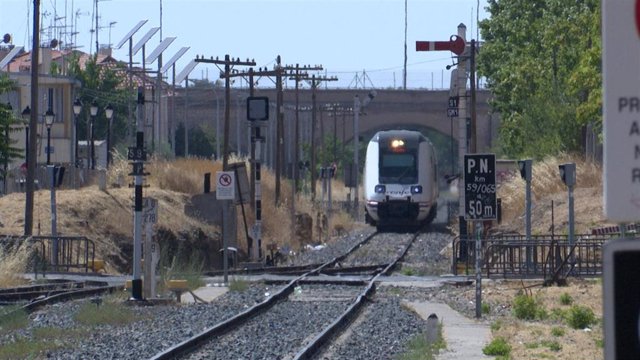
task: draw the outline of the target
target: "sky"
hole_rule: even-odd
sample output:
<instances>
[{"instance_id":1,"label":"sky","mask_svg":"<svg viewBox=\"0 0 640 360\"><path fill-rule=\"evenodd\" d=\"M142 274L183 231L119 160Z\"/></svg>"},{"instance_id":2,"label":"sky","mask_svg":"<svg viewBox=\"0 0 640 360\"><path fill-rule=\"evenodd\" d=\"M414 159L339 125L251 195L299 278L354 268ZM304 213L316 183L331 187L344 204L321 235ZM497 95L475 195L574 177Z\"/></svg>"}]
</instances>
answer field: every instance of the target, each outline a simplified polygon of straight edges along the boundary
<instances>
[{"instance_id":1,"label":"sky","mask_svg":"<svg viewBox=\"0 0 640 360\"><path fill-rule=\"evenodd\" d=\"M323 65L322 75L338 77L338 81L328 83L329 87L356 87L377 88L402 87L405 32L405 1L398 0L98 0L98 9L100 30L97 36L101 45L111 43L114 47L139 21L148 20L133 36L134 45L153 27L162 27L145 45L147 57L164 38L176 37L175 41L163 52L165 62L183 47L191 48L176 62L176 74L197 56L224 58L227 53L233 58L254 59L259 67L273 68L277 55L281 56L283 65ZM449 88L450 73L445 67L454 62L451 51L415 52L415 41L445 41L457 33L458 24L464 23L467 27L467 40L478 39L477 31L478 3L480 20L486 18L486 0L407 0L407 88ZM56 37L64 43L73 43L85 52L95 52L95 34L90 31L94 26L95 11L94 0L41 0L43 41ZM32 21L33 0L0 0L0 32L12 34L14 44L30 49ZM218 78L219 70L213 65L200 63L190 74L190 79L206 78L213 80ZM128 61L129 51L126 43L122 48L113 50L114 58ZM62 31L72 32L72 25L79 34L73 39ZM134 62L142 62L141 51L134 56ZM157 69L157 63L153 62L146 67Z\"/></svg>"}]
</instances>

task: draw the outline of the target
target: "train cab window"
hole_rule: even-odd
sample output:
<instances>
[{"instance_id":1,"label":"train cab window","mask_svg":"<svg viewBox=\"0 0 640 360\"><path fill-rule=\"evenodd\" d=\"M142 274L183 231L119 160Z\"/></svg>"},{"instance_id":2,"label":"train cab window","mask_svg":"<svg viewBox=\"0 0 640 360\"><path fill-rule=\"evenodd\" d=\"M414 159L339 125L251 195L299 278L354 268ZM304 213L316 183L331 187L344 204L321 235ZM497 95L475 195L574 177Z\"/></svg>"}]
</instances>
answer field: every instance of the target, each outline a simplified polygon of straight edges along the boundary
<instances>
[{"instance_id":1,"label":"train cab window","mask_svg":"<svg viewBox=\"0 0 640 360\"><path fill-rule=\"evenodd\" d=\"M415 156L411 153L389 153L383 152L380 156L379 179L380 183L392 183L409 184L416 183L418 174L417 169Z\"/></svg>"}]
</instances>

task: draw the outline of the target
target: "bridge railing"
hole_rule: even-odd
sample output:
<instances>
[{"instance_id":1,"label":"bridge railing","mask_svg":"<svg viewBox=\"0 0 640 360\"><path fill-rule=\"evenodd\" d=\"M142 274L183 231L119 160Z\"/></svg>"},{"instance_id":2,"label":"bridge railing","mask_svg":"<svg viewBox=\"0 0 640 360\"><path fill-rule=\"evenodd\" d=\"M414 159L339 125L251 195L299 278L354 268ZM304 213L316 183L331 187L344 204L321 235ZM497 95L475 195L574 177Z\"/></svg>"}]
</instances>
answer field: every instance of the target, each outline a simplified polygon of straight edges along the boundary
<instances>
[{"instance_id":1,"label":"bridge railing","mask_svg":"<svg viewBox=\"0 0 640 360\"><path fill-rule=\"evenodd\" d=\"M569 243L568 235L532 235L529 240L524 235L508 234L490 237L481 240L481 269L486 277L520 278L535 277L541 277L551 280L563 279L569 276L598 276L602 274L602 247L606 241L612 238L611 236L575 235L573 244ZM475 266L475 240L456 239L453 244L453 255L456 259L466 246L466 256L453 263L457 265L462 264L467 271ZM457 275L462 271L455 265L452 270Z\"/></svg>"}]
</instances>

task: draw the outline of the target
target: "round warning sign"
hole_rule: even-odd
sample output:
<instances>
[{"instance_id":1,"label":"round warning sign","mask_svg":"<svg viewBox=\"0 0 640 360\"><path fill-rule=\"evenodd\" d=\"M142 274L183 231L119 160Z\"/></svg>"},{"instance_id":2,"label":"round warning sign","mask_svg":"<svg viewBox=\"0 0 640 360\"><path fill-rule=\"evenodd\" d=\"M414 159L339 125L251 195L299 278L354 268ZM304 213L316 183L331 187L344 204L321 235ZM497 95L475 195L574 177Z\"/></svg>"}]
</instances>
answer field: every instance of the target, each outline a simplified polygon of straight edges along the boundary
<instances>
[{"instance_id":1,"label":"round warning sign","mask_svg":"<svg viewBox=\"0 0 640 360\"><path fill-rule=\"evenodd\" d=\"M224 171L218 171L216 174L217 181L216 192L216 198L219 200L235 200L235 176L234 172Z\"/></svg>"}]
</instances>

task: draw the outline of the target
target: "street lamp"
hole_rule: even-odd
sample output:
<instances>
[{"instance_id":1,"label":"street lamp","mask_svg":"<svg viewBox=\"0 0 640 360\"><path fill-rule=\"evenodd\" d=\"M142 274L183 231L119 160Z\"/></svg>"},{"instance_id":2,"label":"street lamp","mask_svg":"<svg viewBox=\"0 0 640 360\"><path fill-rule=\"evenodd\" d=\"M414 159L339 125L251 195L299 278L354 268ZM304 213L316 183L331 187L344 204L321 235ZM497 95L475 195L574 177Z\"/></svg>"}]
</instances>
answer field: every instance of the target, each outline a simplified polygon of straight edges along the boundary
<instances>
[{"instance_id":1,"label":"street lamp","mask_svg":"<svg viewBox=\"0 0 640 360\"><path fill-rule=\"evenodd\" d=\"M76 99L73 104L74 122L74 161L75 167L79 167L79 160L78 155L79 151L78 146L78 136L79 138L78 132L79 134L78 127L78 116L80 113L82 109L82 104L79 99L76 98Z\"/></svg>"},{"instance_id":2,"label":"street lamp","mask_svg":"<svg viewBox=\"0 0 640 360\"><path fill-rule=\"evenodd\" d=\"M8 156L4 158L3 188L3 193L6 194L7 192L7 181L8 165L9 157ZM5 142L8 146L10 142L9 131L9 122L7 122L5 126ZM10 113L12 113L13 109L11 103L7 102L6 106L6 110ZM13 117L13 114L9 115Z\"/></svg>"},{"instance_id":3,"label":"street lamp","mask_svg":"<svg viewBox=\"0 0 640 360\"><path fill-rule=\"evenodd\" d=\"M110 149L111 137L112 121L114 110L110 103L109 103L105 109L105 114L108 122L107 143L107 155L106 164L107 170L109 167L111 154Z\"/></svg>"},{"instance_id":4,"label":"street lamp","mask_svg":"<svg viewBox=\"0 0 640 360\"><path fill-rule=\"evenodd\" d=\"M47 129L47 149L46 147L47 155L47 165L50 165L50 160L51 148L50 144L51 134L51 125L52 127L54 121L55 115L51 109L48 109L44 115L45 122Z\"/></svg>"},{"instance_id":5,"label":"street lamp","mask_svg":"<svg viewBox=\"0 0 640 360\"><path fill-rule=\"evenodd\" d=\"M94 170L95 168L95 157L94 136L94 121L98 111L98 106L96 101L94 100L91 105L90 109L91 121L90 125L91 129L90 137L91 145L91 169Z\"/></svg>"},{"instance_id":6,"label":"street lamp","mask_svg":"<svg viewBox=\"0 0 640 360\"><path fill-rule=\"evenodd\" d=\"M29 121L31 110L30 111L30 106L27 105L22 112L21 115L24 121L25 129L25 164L28 164L29 150Z\"/></svg>"}]
</instances>

